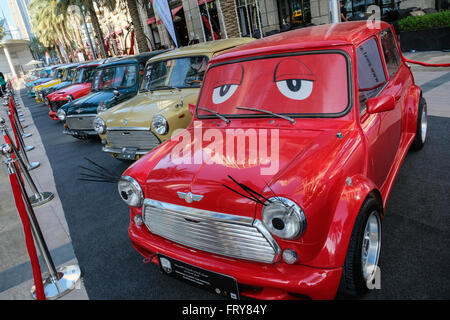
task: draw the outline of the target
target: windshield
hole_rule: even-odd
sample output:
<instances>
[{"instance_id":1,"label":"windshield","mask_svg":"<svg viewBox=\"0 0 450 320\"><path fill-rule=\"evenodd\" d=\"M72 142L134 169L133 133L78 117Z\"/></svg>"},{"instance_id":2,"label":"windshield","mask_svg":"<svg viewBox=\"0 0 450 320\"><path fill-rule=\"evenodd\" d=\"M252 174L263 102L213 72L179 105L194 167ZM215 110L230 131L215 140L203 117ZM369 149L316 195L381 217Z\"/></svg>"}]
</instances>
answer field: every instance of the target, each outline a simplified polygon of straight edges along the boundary
<instances>
[{"instance_id":1,"label":"windshield","mask_svg":"<svg viewBox=\"0 0 450 320\"><path fill-rule=\"evenodd\" d=\"M93 83L92 88L93 91L98 91L102 90L124 88L133 87L136 83L138 77L137 70L137 66L133 64L133 65L114 66L107 68L98 69L95 74Z\"/></svg>"},{"instance_id":2,"label":"windshield","mask_svg":"<svg viewBox=\"0 0 450 320\"><path fill-rule=\"evenodd\" d=\"M55 79L62 79L64 72L67 69L58 69L55 71L54 78Z\"/></svg>"},{"instance_id":3,"label":"windshield","mask_svg":"<svg viewBox=\"0 0 450 320\"><path fill-rule=\"evenodd\" d=\"M168 60L154 62L147 65L144 80L141 89L145 91L150 90L166 89L171 87L182 88L196 88L200 87L206 67L208 62L208 58L204 56L194 56L190 57L186 57Z\"/></svg>"},{"instance_id":4,"label":"windshield","mask_svg":"<svg viewBox=\"0 0 450 320\"><path fill-rule=\"evenodd\" d=\"M64 74L62 78L63 83L65 81L72 81L74 75L76 70L75 68L67 68L66 70L65 68Z\"/></svg>"},{"instance_id":5,"label":"windshield","mask_svg":"<svg viewBox=\"0 0 450 320\"><path fill-rule=\"evenodd\" d=\"M276 113L297 116L316 114L338 114L346 110L349 103L349 96L347 70L347 59L342 53L328 53L302 54L278 56L272 56L239 62L213 66L209 69L205 78L198 103L198 107L208 108L223 115L268 117L268 115L254 110L242 110L235 107L257 108ZM196 108L199 116L212 116L209 112Z\"/></svg>"},{"instance_id":6,"label":"windshield","mask_svg":"<svg viewBox=\"0 0 450 320\"><path fill-rule=\"evenodd\" d=\"M48 78L50 74L51 70L42 70L40 73L39 77L42 78Z\"/></svg>"},{"instance_id":7,"label":"windshield","mask_svg":"<svg viewBox=\"0 0 450 320\"><path fill-rule=\"evenodd\" d=\"M83 67L85 68L80 68L76 69L75 74L73 78L73 84L77 84L82 83L92 82L93 74L94 76L94 71L96 67Z\"/></svg>"}]
</instances>

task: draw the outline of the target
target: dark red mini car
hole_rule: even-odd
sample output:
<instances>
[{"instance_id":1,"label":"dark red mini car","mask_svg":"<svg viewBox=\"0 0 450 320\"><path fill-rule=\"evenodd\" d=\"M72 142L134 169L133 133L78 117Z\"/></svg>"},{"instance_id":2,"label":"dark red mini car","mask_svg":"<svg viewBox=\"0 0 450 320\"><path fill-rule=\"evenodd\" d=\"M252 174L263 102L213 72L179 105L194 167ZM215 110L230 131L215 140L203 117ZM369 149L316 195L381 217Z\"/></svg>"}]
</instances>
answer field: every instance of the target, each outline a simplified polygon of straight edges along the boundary
<instances>
[{"instance_id":1,"label":"dark red mini car","mask_svg":"<svg viewBox=\"0 0 450 320\"><path fill-rule=\"evenodd\" d=\"M418 150L424 145L427 131L427 108L421 92L402 56L392 27L383 21L376 27L363 21L309 27L275 35L240 46L215 57L209 63L196 107L192 105L193 119L191 125L126 169L119 183L120 196L130 207L129 235L133 245L142 255L161 267L166 274L233 299L243 296L262 299L333 299L338 292L358 296L377 287L380 273L378 263L381 246L381 228L387 202L403 159L410 149Z\"/></svg>"},{"instance_id":2,"label":"dark red mini car","mask_svg":"<svg viewBox=\"0 0 450 320\"><path fill-rule=\"evenodd\" d=\"M65 104L82 97L88 94L90 91L95 69L105 61L105 60L98 61L84 64L77 67L73 79L72 85L62 89L54 92L48 95L45 100L47 105L48 105L50 118L54 120L59 120L55 113Z\"/></svg>"}]
</instances>

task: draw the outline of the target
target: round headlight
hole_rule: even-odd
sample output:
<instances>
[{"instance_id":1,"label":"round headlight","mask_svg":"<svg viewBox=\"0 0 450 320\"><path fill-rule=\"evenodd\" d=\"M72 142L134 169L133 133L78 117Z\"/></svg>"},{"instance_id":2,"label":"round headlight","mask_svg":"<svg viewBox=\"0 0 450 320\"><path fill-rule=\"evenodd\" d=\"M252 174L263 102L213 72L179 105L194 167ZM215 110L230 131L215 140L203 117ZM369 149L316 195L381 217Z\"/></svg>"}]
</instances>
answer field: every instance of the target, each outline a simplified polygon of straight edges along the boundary
<instances>
[{"instance_id":1,"label":"round headlight","mask_svg":"<svg viewBox=\"0 0 450 320\"><path fill-rule=\"evenodd\" d=\"M306 218L301 208L294 202L288 199L281 197L273 197L267 202L262 211L262 219L264 224L273 235L283 239L294 239L301 235L306 228Z\"/></svg>"},{"instance_id":2,"label":"round headlight","mask_svg":"<svg viewBox=\"0 0 450 320\"><path fill-rule=\"evenodd\" d=\"M140 207L143 202L143 193L141 188L139 184L132 178L128 176L122 176L118 183L118 190L120 195L122 199L127 205L135 207Z\"/></svg>"},{"instance_id":3,"label":"round headlight","mask_svg":"<svg viewBox=\"0 0 450 320\"><path fill-rule=\"evenodd\" d=\"M96 117L93 123L94 128L95 130L98 134L102 134L106 132L106 125L103 119Z\"/></svg>"},{"instance_id":4,"label":"round headlight","mask_svg":"<svg viewBox=\"0 0 450 320\"><path fill-rule=\"evenodd\" d=\"M59 109L56 114L57 117L62 121L64 121L66 118L66 113L63 109Z\"/></svg>"},{"instance_id":5,"label":"round headlight","mask_svg":"<svg viewBox=\"0 0 450 320\"><path fill-rule=\"evenodd\" d=\"M97 108L97 113L100 113L108 109L107 108L107 107L105 102L103 101L102 101Z\"/></svg>"},{"instance_id":6,"label":"round headlight","mask_svg":"<svg viewBox=\"0 0 450 320\"><path fill-rule=\"evenodd\" d=\"M167 133L169 128L167 120L162 116L160 115L156 115L153 119L152 124L153 130L157 133L161 135L163 135Z\"/></svg>"}]
</instances>

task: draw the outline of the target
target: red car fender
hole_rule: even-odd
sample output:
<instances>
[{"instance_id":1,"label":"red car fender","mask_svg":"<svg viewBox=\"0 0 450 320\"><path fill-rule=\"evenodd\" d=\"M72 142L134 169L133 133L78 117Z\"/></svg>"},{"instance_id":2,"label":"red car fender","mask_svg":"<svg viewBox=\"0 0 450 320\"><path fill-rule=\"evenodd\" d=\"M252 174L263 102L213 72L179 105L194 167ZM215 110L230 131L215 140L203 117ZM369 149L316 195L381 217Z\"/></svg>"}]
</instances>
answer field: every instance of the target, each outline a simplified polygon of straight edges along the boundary
<instances>
[{"instance_id":1,"label":"red car fender","mask_svg":"<svg viewBox=\"0 0 450 320\"><path fill-rule=\"evenodd\" d=\"M409 87L405 100L404 121L403 125L405 129L404 132L412 133L416 134L417 126L418 108L420 99L422 95L421 88L414 84Z\"/></svg>"},{"instance_id":2,"label":"red car fender","mask_svg":"<svg viewBox=\"0 0 450 320\"><path fill-rule=\"evenodd\" d=\"M340 198L335 208L335 213L333 217L328 230L328 234L322 248L314 259L308 262L308 265L327 268L340 267L344 265L348 246L356 218L366 198L373 197L379 202L381 208L383 208L380 194L374 183L364 176L358 174L346 179L346 182L341 191Z\"/></svg>"}]
</instances>

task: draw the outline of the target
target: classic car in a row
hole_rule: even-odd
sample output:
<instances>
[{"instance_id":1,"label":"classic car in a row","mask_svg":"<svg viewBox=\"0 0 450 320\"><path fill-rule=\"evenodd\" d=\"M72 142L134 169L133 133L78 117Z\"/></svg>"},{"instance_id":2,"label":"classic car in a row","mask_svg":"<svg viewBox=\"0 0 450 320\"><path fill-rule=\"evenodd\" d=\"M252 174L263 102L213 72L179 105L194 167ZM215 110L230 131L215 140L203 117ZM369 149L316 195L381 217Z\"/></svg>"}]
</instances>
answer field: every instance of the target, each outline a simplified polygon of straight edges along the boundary
<instances>
[{"instance_id":1,"label":"classic car in a row","mask_svg":"<svg viewBox=\"0 0 450 320\"><path fill-rule=\"evenodd\" d=\"M102 112L110 108L135 96L139 88L146 63L149 59L165 51L166 50L154 51L132 56L126 56L100 66L95 71L90 93L82 98L69 103L60 108L58 112L59 119L65 121L65 128L64 133L69 134L77 138L85 138L91 136L99 136L94 129L93 122L98 112Z\"/></svg>"},{"instance_id":2,"label":"classic car in a row","mask_svg":"<svg viewBox=\"0 0 450 320\"><path fill-rule=\"evenodd\" d=\"M308 27L272 36L240 46L214 58L209 62L189 127L145 155L126 170L118 184L119 194L130 209L129 234L133 247L146 258L159 266L165 274L233 299L243 296L264 299L332 299L339 292L358 296L364 294L376 279L381 245L382 224L387 202L400 167L409 149L420 149L425 143L427 132L427 107L420 88L415 83L411 71L402 58L393 28L382 21L378 28L369 28L365 21ZM120 154L122 148L143 143L146 151L158 144L163 132L172 130L167 121L151 119L140 110L161 110L161 116L167 118L166 107L170 106L170 117L190 118L186 106L185 94L179 97L179 111L173 101L178 88L168 88L158 92L154 86L190 86L197 78L180 77L185 83L167 82L164 76L159 84L154 74L163 76L170 63L151 66L148 101L141 94L134 99L140 103L120 114L121 105L100 115L105 123L101 131L107 147ZM130 141L108 136L117 130L123 138L134 137ZM116 110L119 114L110 120L105 115ZM136 136L139 127L148 136ZM151 133L159 139L146 139Z\"/></svg>"},{"instance_id":3,"label":"classic car in a row","mask_svg":"<svg viewBox=\"0 0 450 320\"><path fill-rule=\"evenodd\" d=\"M58 66L49 66L51 67L46 67L41 70L38 78L32 81L26 83L25 85L27 92L30 97L34 97L35 96L34 87L43 83L53 80L54 76L55 70Z\"/></svg>"},{"instance_id":4,"label":"classic car in a row","mask_svg":"<svg viewBox=\"0 0 450 320\"><path fill-rule=\"evenodd\" d=\"M54 92L50 94L46 97L46 103L49 109L49 115L51 119L55 120L59 119L56 114L59 109L64 105L70 102L85 96L90 92L93 79L95 73L95 69L107 60L101 60L83 64L77 67L73 76L72 83L70 86L64 88Z\"/></svg>"},{"instance_id":5,"label":"classic car in a row","mask_svg":"<svg viewBox=\"0 0 450 320\"><path fill-rule=\"evenodd\" d=\"M34 87L35 94L35 98L36 102L40 103L44 103L47 94L50 93L53 88L56 87L63 82L68 82L68 79L73 75L73 71L75 67L79 65L79 63L73 63L71 64L67 64L59 66L55 71L55 76L53 80L43 83Z\"/></svg>"},{"instance_id":6,"label":"classic car in a row","mask_svg":"<svg viewBox=\"0 0 450 320\"><path fill-rule=\"evenodd\" d=\"M188 105L196 102L205 70L209 60L213 57L229 49L256 40L252 38L236 38L203 43L185 47L171 51L153 58L147 63L144 80L138 95L131 99L99 114L95 121L95 127L104 145L103 150L120 159L131 160L138 158L168 139L175 130L186 128L192 120Z\"/></svg>"}]
</instances>

